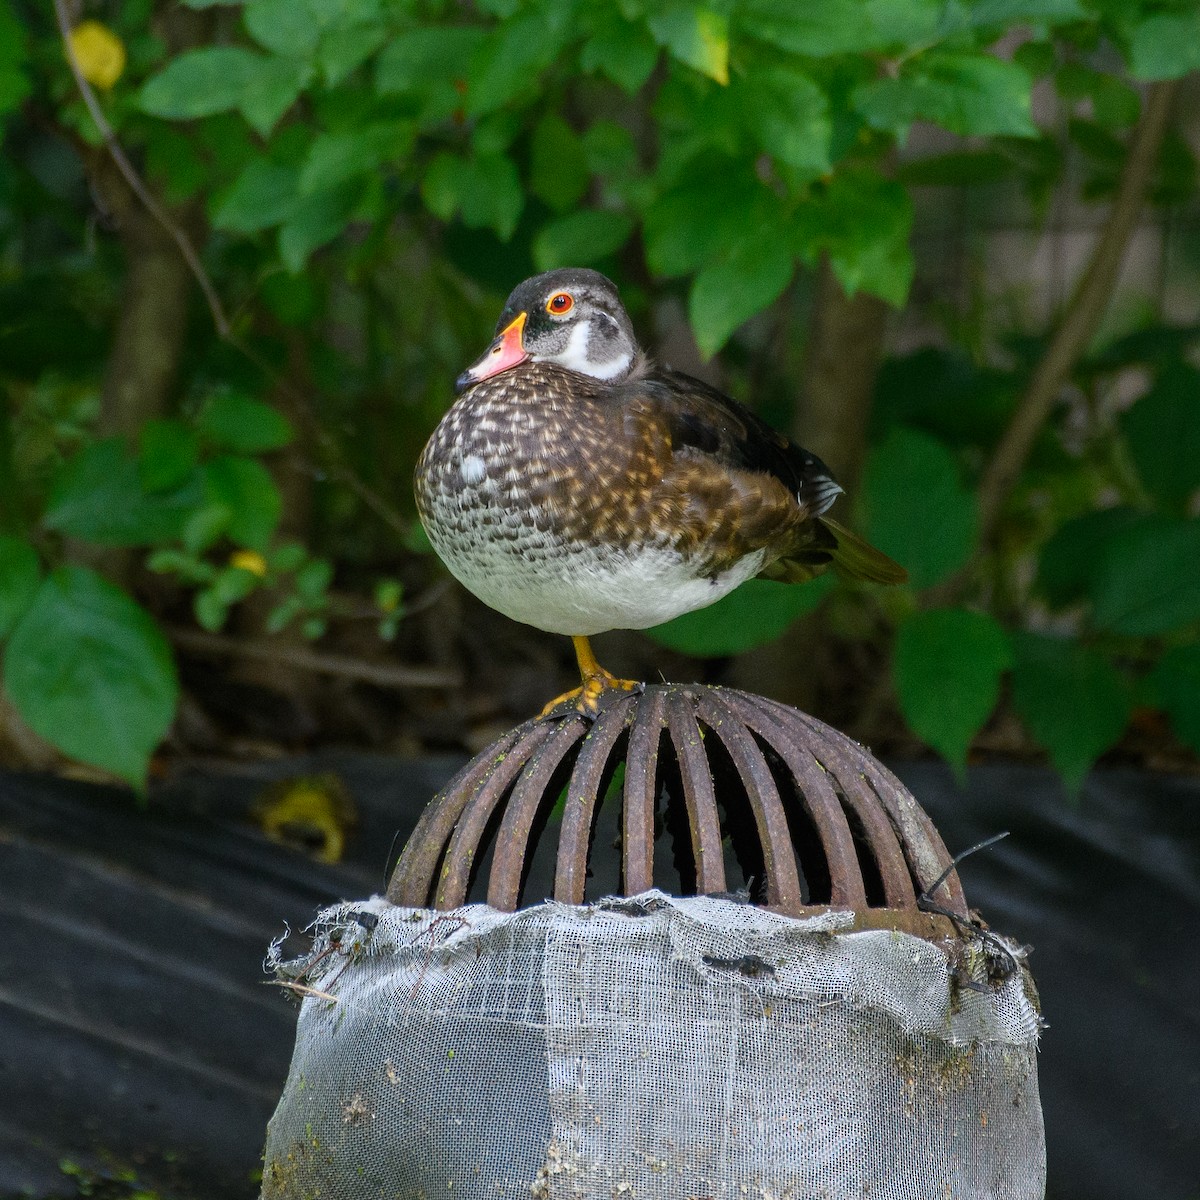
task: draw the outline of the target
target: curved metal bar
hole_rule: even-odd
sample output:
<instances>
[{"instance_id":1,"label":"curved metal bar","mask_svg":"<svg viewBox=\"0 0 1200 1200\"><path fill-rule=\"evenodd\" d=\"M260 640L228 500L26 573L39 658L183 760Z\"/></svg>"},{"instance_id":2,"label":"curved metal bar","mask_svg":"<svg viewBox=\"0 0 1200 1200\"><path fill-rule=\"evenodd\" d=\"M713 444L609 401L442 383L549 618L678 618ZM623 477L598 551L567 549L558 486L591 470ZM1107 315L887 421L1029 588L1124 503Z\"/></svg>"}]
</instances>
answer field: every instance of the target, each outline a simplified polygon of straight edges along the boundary
<instances>
[{"instance_id":1,"label":"curved metal bar","mask_svg":"<svg viewBox=\"0 0 1200 1200\"><path fill-rule=\"evenodd\" d=\"M583 742L571 778L559 838L554 891L555 899L568 904L583 904L585 897L593 819L600 797L600 786L613 748L631 718L630 708L614 705L605 709L595 721Z\"/></svg>"},{"instance_id":2,"label":"curved metal bar","mask_svg":"<svg viewBox=\"0 0 1200 1200\"><path fill-rule=\"evenodd\" d=\"M767 904L786 913L794 913L803 907L803 898L797 866L786 817L778 790L762 752L748 730L719 705L711 695L701 692L696 699L697 712L703 722L725 746L742 778L757 823L767 878Z\"/></svg>"},{"instance_id":3,"label":"curved metal bar","mask_svg":"<svg viewBox=\"0 0 1200 1200\"><path fill-rule=\"evenodd\" d=\"M555 730L551 723L535 723L529 733L517 742L495 767L463 811L457 823L443 862L440 877L436 884L435 907L443 911L459 907L464 904L469 890L471 872L490 818L505 792L530 759Z\"/></svg>"},{"instance_id":4,"label":"curved metal bar","mask_svg":"<svg viewBox=\"0 0 1200 1200\"><path fill-rule=\"evenodd\" d=\"M625 895L637 895L652 887L655 833L654 824L658 755L663 723L663 712L666 694L662 688L645 692L636 704L630 731L623 794L622 835L622 878Z\"/></svg>"},{"instance_id":5,"label":"curved metal bar","mask_svg":"<svg viewBox=\"0 0 1200 1200\"><path fill-rule=\"evenodd\" d=\"M526 865L531 831L539 810L548 799L547 789L558 767L589 728L581 720L571 719L562 723L542 745L526 766L509 797L497 836L488 885L487 903L500 911L514 911L519 904L522 879Z\"/></svg>"},{"instance_id":6,"label":"curved metal bar","mask_svg":"<svg viewBox=\"0 0 1200 1200\"><path fill-rule=\"evenodd\" d=\"M889 908L916 909L916 894L907 855L902 844L901 834L867 782L864 773L867 754L848 738L844 739L829 727L805 714L796 713L813 736L812 751L817 759L835 779L845 802L860 822L868 849L873 857L882 882L885 902Z\"/></svg>"},{"instance_id":7,"label":"curved metal bar","mask_svg":"<svg viewBox=\"0 0 1200 1200\"><path fill-rule=\"evenodd\" d=\"M434 878L445 847L462 813L486 778L505 757L512 746L536 725L532 720L511 731L462 768L425 808L404 847L391 876L386 895L390 903L408 907L423 907L430 901Z\"/></svg>"},{"instance_id":8,"label":"curved metal bar","mask_svg":"<svg viewBox=\"0 0 1200 1200\"><path fill-rule=\"evenodd\" d=\"M836 908L862 909L867 907L865 887L851 829L840 801L825 772L808 747L804 746L769 708L753 703L754 698L742 693L729 693L728 700L751 729L765 739L785 763L795 782L799 802L812 821L827 865L831 888L830 905Z\"/></svg>"},{"instance_id":9,"label":"curved metal bar","mask_svg":"<svg viewBox=\"0 0 1200 1200\"><path fill-rule=\"evenodd\" d=\"M951 862L951 857L933 822L899 779L878 761L868 760L863 767L866 778L898 830L911 872L921 893L934 883ZM969 921L969 911L957 870L952 870L939 890L938 903L965 919Z\"/></svg>"},{"instance_id":10,"label":"curved metal bar","mask_svg":"<svg viewBox=\"0 0 1200 1200\"><path fill-rule=\"evenodd\" d=\"M698 894L720 893L727 890L719 819L711 771L703 746L701 732L694 715L694 701L678 691L672 691L667 697L666 718L668 731L676 756L690 825L693 857L696 873L696 889Z\"/></svg>"}]
</instances>

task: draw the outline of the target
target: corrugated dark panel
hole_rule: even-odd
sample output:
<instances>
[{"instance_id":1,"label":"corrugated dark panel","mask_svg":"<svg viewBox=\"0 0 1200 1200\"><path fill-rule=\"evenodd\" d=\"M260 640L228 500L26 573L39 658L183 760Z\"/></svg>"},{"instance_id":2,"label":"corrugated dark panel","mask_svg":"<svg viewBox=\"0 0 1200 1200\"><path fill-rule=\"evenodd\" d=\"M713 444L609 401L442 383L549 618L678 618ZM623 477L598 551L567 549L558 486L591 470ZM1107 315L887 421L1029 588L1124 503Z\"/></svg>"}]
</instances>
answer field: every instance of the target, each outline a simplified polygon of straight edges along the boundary
<instances>
[{"instance_id":1,"label":"corrugated dark panel","mask_svg":"<svg viewBox=\"0 0 1200 1200\"><path fill-rule=\"evenodd\" d=\"M298 929L321 904L383 890L394 835L406 836L424 803L451 774L451 764L331 756L178 781L142 813L121 792L58 780L0 774L0 1197L74 1195L58 1161L100 1152L137 1168L141 1182L174 1197L216 1200L253 1197L263 1133L290 1058L294 1008L261 981L266 943L288 923ZM1116 771L1094 775L1078 807L1069 806L1051 775L1031 768L990 767L973 770L965 793L935 764L899 764L897 772L933 817L952 853L1005 827L1013 836L961 866L968 896L996 929L1029 942L1048 1020L1041 1066L1053 1200L1196 1200L1200 1191L1200 981L1200 780ZM331 769L341 772L363 813L345 865L325 867L268 842L243 818L251 799L267 778Z\"/></svg>"}]
</instances>

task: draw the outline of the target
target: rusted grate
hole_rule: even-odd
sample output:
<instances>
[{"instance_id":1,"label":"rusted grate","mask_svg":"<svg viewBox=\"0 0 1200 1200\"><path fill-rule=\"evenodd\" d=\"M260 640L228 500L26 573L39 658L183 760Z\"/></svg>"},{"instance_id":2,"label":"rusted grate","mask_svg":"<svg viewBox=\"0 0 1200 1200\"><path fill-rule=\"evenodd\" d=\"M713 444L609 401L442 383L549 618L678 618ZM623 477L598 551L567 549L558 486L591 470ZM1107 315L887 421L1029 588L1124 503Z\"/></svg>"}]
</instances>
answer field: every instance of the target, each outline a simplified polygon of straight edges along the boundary
<instances>
[{"instance_id":1,"label":"rusted grate","mask_svg":"<svg viewBox=\"0 0 1200 1200\"><path fill-rule=\"evenodd\" d=\"M858 744L816 719L774 701L732 689L672 684L648 686L642 693L610 693L594 722L566 708L513 729L468 764L429 805L404 849L390 883L387 898L398 904L452 909L477 898L507 912L549 896L574 905L611 893L633 896L653 886L675 894L711 894L746 889L754 901L793 915L831 907L856 911L865 925L890 924L934 937L947 931L948 923L919 909L918 898L950 866L949 856L932 822L902 783ZM967 920L967 907L956 873L952 871L934 896L940 908Z\"/></svg>"}]
</instances>

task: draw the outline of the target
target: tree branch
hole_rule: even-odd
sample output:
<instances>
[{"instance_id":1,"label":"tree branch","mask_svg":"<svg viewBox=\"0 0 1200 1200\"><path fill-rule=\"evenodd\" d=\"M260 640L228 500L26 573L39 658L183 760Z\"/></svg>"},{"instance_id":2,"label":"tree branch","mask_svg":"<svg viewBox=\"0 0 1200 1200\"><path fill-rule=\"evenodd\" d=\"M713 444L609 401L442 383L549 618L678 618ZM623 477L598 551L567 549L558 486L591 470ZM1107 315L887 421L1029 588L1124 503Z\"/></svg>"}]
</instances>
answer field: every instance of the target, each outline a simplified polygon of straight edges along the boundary
<instances>
[{"instance_id":1,"label":"tree branch","mask_svg":"<svg viewBox=\"0 0 1200 1200\"><path fill-rule=\"evenodd\" d=\"M1142 116L1132 136L1114 200L1089 262L1060 323L983 475L979 492L981 548L993 540L1003 507L1014 488L1038 434L1048 418L1065 380L1089 345L1108 306L1131 237L1153 175L1177 85L1174 80L1153 84L1148 91Z\"/></svg>"},{"instance_id":2,"label":"tree branch","mask_svg":"<svg viewBox=\"0 0 1200 1200\"><path fill-rule=\"evenodd\" d=\"M865 455L867 431L876 379L882 355L889 309L888 303L864 291L848 297L835 275L826 255L822 255L816 276L809 329L802 370L801 391L791 430L800 444L823 459L849 495L854 496Z\"/></svg>"},{"instance_id":3,"label":"tree branch","mask_svg":"<svg viewBox=\"0 0 1200 1200\"><path fill-rule=\"evenodd\" d=\"M457 673L432 667L388 665L365 661L347 656L324 653L266 640L250 640L170 626L166 631L171 641L177 646L203 656L220 658L233 657L285 665L319 674L330 675L392 689L455 689L462 685L462 678Z\"/></svg>"},{"instance_id":4,"label":"tree branch","mask_svg":"<svg viewBox=\"0 0 1200 1200\"><path fill-rule=\"evenodd\" d=\"M347 485L383 522L402 535L408 534L409 524L394 506L365 482L347 463L339 445L319 421L307 397L285 379L259 355L234 336L231 323L215 286L186 233L155 198L126 154L104 112L94 90L83 74L71 42L71 20L66 0L53 0L64 53L77 87L115 165L129 188L174 242L205 297L217 333L256 366L278 387L286 391L307 423L321 448L333 462L329 471Z\"/></svg>"},{"instance_id":5,"label":"tree branch","mask_svg":"<svg viewBox=\"0 0 1200 1200\"><path fill-rule=\"evenodd\" d=\"M142 180L125 153L104 113L93 88L83 74L71 41L71 23L65 0L53 0L65 56L79 92L95 123L116 166L132 191L175 243L205 296L214 324L222 338L229 338L230 325L222 303L190 240L182 229L161 206Z\"/></svg>"}]
</instances>

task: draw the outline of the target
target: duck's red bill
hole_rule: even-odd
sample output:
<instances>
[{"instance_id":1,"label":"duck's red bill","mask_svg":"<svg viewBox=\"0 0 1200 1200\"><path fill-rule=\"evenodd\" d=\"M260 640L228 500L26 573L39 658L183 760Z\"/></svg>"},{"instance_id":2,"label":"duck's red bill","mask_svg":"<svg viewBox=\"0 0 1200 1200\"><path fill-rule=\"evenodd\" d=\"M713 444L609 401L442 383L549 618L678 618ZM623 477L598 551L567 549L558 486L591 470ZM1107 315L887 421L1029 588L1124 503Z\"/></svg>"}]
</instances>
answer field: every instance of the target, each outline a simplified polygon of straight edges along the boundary
<instances>
[{"instance_id":1,"label":"duck's red bill","mask_svg":"<svg viewBox=\"0 0 1200 1200\"><path fill-rule=\"evenodd\" d=\"M484 355L461 375L457 381L460 389L481 381L526 361L529 356L524 348L522 335L527 316L523 311L498 335Z\"/></svg>"}]
</instances>

